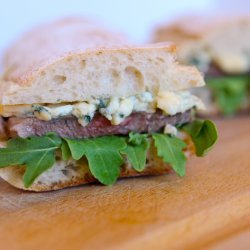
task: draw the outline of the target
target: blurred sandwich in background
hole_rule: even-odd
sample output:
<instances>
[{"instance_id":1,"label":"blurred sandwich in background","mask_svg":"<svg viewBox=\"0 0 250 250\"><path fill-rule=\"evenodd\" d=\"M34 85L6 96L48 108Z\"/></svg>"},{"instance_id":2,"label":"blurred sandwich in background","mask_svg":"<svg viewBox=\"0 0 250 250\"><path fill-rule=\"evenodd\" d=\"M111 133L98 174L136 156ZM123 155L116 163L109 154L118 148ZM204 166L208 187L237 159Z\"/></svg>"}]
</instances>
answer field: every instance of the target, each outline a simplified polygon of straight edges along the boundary
<instances>
[{"instance_id":1,"label":"blurred sandwich in background","mask_svg":"<svg viewBox=\"0 0 250 250\"><path fill-rule=\"evenodd\" d=\"M249 110L250 76L250 17L231 17L189 17L178 20L170 24L162 25L155 30L153 37L153 42L162 42L168 40L174 41L178 46L178 53L179 59L182 63L195 65L205 74L205 78L207 83L206 87L199 89L196 93L206 102L207 110L201 114L205 115L215 115L222 114L227 116L231 116L238 112L243 112Z\"/></svg>"}]
</instances>

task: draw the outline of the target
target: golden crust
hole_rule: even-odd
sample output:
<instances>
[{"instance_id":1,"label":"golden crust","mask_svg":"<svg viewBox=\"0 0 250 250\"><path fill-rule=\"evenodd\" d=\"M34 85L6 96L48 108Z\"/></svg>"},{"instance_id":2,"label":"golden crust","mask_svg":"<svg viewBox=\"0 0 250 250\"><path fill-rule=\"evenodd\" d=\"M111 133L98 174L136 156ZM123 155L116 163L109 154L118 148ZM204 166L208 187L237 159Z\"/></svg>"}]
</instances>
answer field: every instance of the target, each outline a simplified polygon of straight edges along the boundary
<instances>
[{"instance_id":1,"label":"golden crust","mask_svg":"<svg viewBox=\"0 0 250 250\"><path fill-rule=\"evenodd\" d=\"M4 63L4 75L1 83L0 98L0 104L7 105L85 101L94 97L129 96L148 91L154 93L158 91L176 91L205 85L203 79L198 70L192 67L182 66L176 62L176 48L174 44L169 42L139 46L129 44L123 36L107 30L98 24L84 19L71 18L41 26L25 35L12 46L6 53ZM41 90L38 95L37 89Z\"/></svg>"},{"instance_id":2,"label":"golden crust","mask_svg":"<svg viewBox=\"0 0 250 250\"><path fill-rule=\"evenodd\" d=\"M29 86L38 72L42 72L45 68L61 60L71 61L72 57L79 55L88 56L98 53L100 54L104 52L108 53L121 52L128 54L132 52L139 52L142 50L162 50L171 53L176 53L176 46L172 43L168 42L143 46L136 46L129 44L124 35L112 32L108 30L98 23L82 18L67 18L62 20L61 20L41 26L27 33L7 50L4 57L4 66L5 72L3 78L6 81L11 81L22 86Z\"/></svg>"},{"instance_id":3,"label":"golden crust","mask_svg":"<svg viewBox=\"0 0 250 250\"><path fill-rule=\"evenodd\" d=\"M222 29L222 27L231 23L246 22L250 22L250 17L245 15L241 16L214 16L189 16L181 18L171 23L164 23L155 28L155 33L153 37L153 42L163 42L167 40L172 41L178 44L178 45L189 40L196 40L200 39L208 33L216 29Z\"/></svg>"}]
</instances>

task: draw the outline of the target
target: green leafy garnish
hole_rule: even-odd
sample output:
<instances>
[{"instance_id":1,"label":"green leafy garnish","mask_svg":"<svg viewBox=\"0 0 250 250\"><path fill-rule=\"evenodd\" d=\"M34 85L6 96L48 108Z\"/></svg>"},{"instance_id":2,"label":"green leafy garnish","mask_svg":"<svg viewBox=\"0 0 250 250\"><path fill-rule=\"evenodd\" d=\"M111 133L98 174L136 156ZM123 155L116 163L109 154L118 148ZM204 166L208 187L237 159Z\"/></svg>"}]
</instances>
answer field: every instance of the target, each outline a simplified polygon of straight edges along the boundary
<instances>
[{"instance_id":1,"label":"green leafy garnish","mask_svg":"<svg viewBox=\"0 0 250 250\"><path fill-rule=\"evenodd\" d=\"M62 154L62 158L65 162L66 161L70 158L71 154L69 147L66 141L64 140L62 140L61 149Z\"/></svg>"},{"instance_id":2,"label":"green leafy garnish","mask_svg":"<svg viewBox=\"0 0 250 250\"><path fill-rule=\"evenodd\" d=\"M94 177L102 183L106 185L110 185L114 183L117 179L119 175L120 171L120 167L124 161L120 153L120 151L124 150L126 147L125 139L117 136L106 136L90 139L75 140L67 139L66 140L69 146L73 159L78 160L85 155L88 161L90 170Z\"/></svg>"},{"instance_id":3,"label":"green leafy garnish","mask_svg":"<svg viewBox=\"0 0 250 250\"><path fill-rule=\"evenodd\" d=\"M21 138L17 138L9 140L7 144L7 147L0 150L0 167L3 167L17 165L26 165L25 173L23 177L24 186L27 188L32 184L37 177L47 170L52 167L55 162L55 150L59 148L61 144L61 140L56 134L50 133L45 136L41 137L32 137L25 139Z\"/></svg>"},{"instance_id":4,"label":"green leafy garnish","mask_svg":"<svg viewBox=\"0 0 250 250\"><path fill-rule=\"evenodd\" d=\"M234 114L237 110L239 110L242 106L247 100L248 96L248 92L250 84L250 77L248 76L226 76L228 77L208 78L207 81L207 85L211 90L215 101L220 109L226 116L230 116Z\"/></svg>"},{"instance_id":5,"label":"green leafy garnish","mask_svg":"<svg viewBox=\"0 0 250 250\"><path fill-rule=\"evenodd\" d=\"M163 158L164 162L169 163L177 174L181 176L185 176L185 170L186 158L182 150L186 147L186 144L181 139L167 135L161 134L153 134L152 136L154 140L156 148L157 148L158 156Z\"/></svg>"},{"instance_id":6,"label":"green leafy garnish","mask_svg":"<svg viewBox=\"0 0 250 250\"><path fill-rule=\"evenodd\" d=\"M66 162L70 157L75 160L79 160L85 156L88 161L89 169L93 176L102 183L106 185L111 185L116 181L120 173L120 168L126 158L135 170L139 172L145 170L147 154L150 144L149 140L153 140L156 147L158 156L162 158L164 162L169 163L177 174L181 176L185 176L185 170L186 158L183 150L186 146L185 142L176 137L158 133L151 135L131 132L128 137L114 136L106 136L94 138L82 139L71 139L61 138L52 132L42 137L18 138L9 140L6 148L0 149L0 167L15 166L25 166L25 171L23 181L26 188L30 187L37 177L47 170L52 167L56 160L55 155L55 150L61 150L62 158ZM214 124L208 120L195 120L195 121L180 128L190 135L196 147L196 154L199 156L204 156L217 140L217 132Z\"/></svg>"},{"instance_id":7,"label":"green leafy garnish","mask_svg":"<svg viewBox=\"0 0 250 250\"><path fill-rule=\"evenodd\" d=\"M215 125L212 121L208 120L196 120L191 123L187 124L182 127L183 130L191 136L192 140L195 145L196 151L196 155L199 156L204 156L211 148L215 143L217 141L218 135L217 130Z\"/></svg>"},{"instance_id":8,"label":"green leafy garnish","mask_svg":"<svg viewBox=\"0 0 250 250\"><path fill-rule=\"evenodd\" d=\"M143 171L145 167L146 163L147 149L148 151L149 146L149 142L147 138L148 135L146 134L141 134L130 132L128 142L126 148L121 151L121 152L127 156L128 160L134 169L139 172Z\"/></svg>"},{"instance_id":9,"label":"green leafy garnish","mask_svg":"<svg viewBox=\"0 0 250 250\"><path fill-rule=\"evenodd\" d=\"M133 132L130 132L129 135L129 140L128 138L129 143L133 144L134 145L139 145L141 144L147 139L148 135L149 134L141 134Z\"/></svg>"}]
</instances>

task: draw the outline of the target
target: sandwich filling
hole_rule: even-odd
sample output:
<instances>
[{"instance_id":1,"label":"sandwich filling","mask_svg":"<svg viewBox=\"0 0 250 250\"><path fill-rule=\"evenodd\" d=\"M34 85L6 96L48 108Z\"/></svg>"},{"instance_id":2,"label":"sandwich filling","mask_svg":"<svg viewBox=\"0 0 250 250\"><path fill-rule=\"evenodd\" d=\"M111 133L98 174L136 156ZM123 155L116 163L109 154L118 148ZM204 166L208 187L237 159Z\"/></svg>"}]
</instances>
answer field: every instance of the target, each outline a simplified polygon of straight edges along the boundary
<instances>
[{"instance_id":1,"label":"sandwich filling","mask_svg":"<svg viewBox=\"0 0 250 250\"><path fill-rule=\"evenodd\" d=\"M2 106L0 112L3 117L20 117L25 118L30 117L34 117L39 120L48 121L59 118L66 117L75 117L79 123L84 127L88 125L92 120L97 112L98 113L107 119L113 125L118 125L126 120L132 113L141 112L153 113L158 109L169 115L175 115L178 113L182 113L194 107L198 109L205 109L204 105L200 99L187 91L170 92L164 91L166 92L161 92L155 97L150 92L146 92L136 95L137 96L104 98L94 98L81 102L73 103L51 104L16 105L12 105Z\"/></svg>"},{"instance_id":2,"label":"sandwich filling","mask_svg":"<svg viewBox=\"0 0 250 250\"><path fill-rule=\"evenodd\" d=\"M30 187L40 176L54 165L56 161L55 155L61 156L64 161L78 161L84 158L88 161L89 169L94 178L106 185L114 184L119 175L121 166L125 161L129 161L134 170L138 172L143 171L146 165L147 152L152 141L156 149L158 156L165 162L171 165L175 172L181 176L185 175L185 167L186 157L183 150L188 146L183 140L183 133L191 137L196 149L196 155L203 156L210 149L217 139L217 132L213 123L208 120L196 120L194 114L196 110L204 109L204 105L200 99L186 91L160 92L155 97L152 93L146 92L133 96L125 97L97 98L75 103L2 106L1 111L2 119L0 128L1 138L8 138L7 147L0 150L0 167L17 166L25 166L23 181L26 188Z\"/></svg>"},{"instance_id":3,"label":"sandwich filling","mask_svg":"<svg viewBox=\"0 0 250 250\"><path fill-rule=\"evenodd\" d=\"M214 62L210 62L206 60L202 57L198 57L192 58L189 62L197 66L200 70L204 71L207 85L202 89L209 88L211 95L211 101L214 101L220 112L227 116L230 116L234 114L238 111L243 110L249 108L250 104L249 100L250 96L250 71L246 72L246 67L240 67L239 70L236 64L235 68L238 69L237 72L232 71L232 73L226 72ZM229 61L228 64L230 63L233 65L234 62Z\"/></svg>"},{"instance_id":4,"label":"sandwich filling","mask_svg":"<svg viewBox=\"0 0 250 250\"><path fill-rule=\"evenodd\" d=\"M131 131L140 133L145 132L149 133L158 131L168 124L174 126L183 124L191 121L191 109L195 108L200 110L204 110L204 105L200 99L186 91L180 91L178 92L160 92L155 98L151 93L146 92L139 95L121 98L116 97L99 99L93 98L88 101L68 104L44 105L40 104L7 106L2 106L2 116L8 117L6 125L6 132L12 137L42 136L49 132L56 132L60 137L75 138L84 138L118 134L126 135Z\"/></svg>"}]
</instances>

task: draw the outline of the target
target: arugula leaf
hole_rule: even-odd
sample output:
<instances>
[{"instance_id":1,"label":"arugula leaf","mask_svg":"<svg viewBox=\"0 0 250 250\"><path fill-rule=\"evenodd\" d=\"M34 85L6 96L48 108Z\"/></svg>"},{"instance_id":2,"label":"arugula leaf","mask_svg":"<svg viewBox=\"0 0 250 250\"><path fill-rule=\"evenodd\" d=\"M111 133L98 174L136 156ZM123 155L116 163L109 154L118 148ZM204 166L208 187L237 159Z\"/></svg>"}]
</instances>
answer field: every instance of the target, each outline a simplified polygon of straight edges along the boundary
<instances>
[{"instance_id":1,"label":"arugula leaf","mask_svg":"<svg viewBox=\"0 0 250 250\"><path fill-rule=\"evenodd\" d=\"M181 176L185 176L185 170L186 158L182 150L186 147L186 143L184 142L180 139L176 137L172 137L168 135L162 134L153 134L152 136L154 140L157 150L158 156L163 158L164 162L169 163L177 174Z\"/></svg>"},{"instance_id":2,"label":"arugula leaf","mask_svg":"<svg viewBox=\"0 0 250 250\"><path fill-rule=\"evenodd\" d=\"M38 176L47 170L52 167L55 162L55 150L59 148L61 144L61 140L55 133L50 133L45 136L41 137L19 138L12 139L8 141L6 148L0 149L0 167L3 167L17 165L26 165L25 173L23 177L24 186L27 188L33 183Z\"/></svg>"},{"instance_id":3,"label":"arugula leaf","mask_svg":"<svg viewBox=\"0 0 250 250\"><path fill-rule=\"evenodd\" d=\"M148 134L141 134L133 132L130 132L129 135L129 140L128 138L129 143L136 145L139 145L143 143L148 136Z\"/></svg>"},{"instance_id":4,"label":"arugula leaf","mask_svg":"<svg viewBox=\"0 0 250 250\"><path fill-rule=\"evenodd\" d=\"M83 143L82 143L85 139L80 140L74 139L70 139L64 138L64 139L67 143L69 149L71 153L73 159L77 160L81 159L84 155L85 154L85 150L83 146Z\"/></svg>"},{"instance_id":5,"label":"arugula leaf","mask_svg":"<svg viewBox=\"0 0 250 250\"><path fill-rule=\"evenodd\" d=\"M62 140L61 149L62 155L62 159L65 161L67 161L71 155L71 153L68 145L66 141L64 140Z\"/></svg>"},{"instance_id":6,"label":"arugula leaf","mask_svg":"<svg viewBox=\"0 0 250 250\"><path fill-rule=\"evenodd\" d=\"M148 151L149 146L149 142L147 138L147 134L142 134L131 132L129 135L128 143L126 148L120 152L126 155L127 155L128 160L134 169L139 172L143 171L145 167L146 163L147 149Z\"/></svg>"},{"instance_id":7,"label":"arugula leaf","mask_svg":"<svg viewBox=\"0 0 250 250\"><path fill-rule=\"evenodd\" d=\"M25 165L25 171L23 179L25 187L29 187L35 180L38 176L54 165L55 161L55 150L61 149L63 160L67 160L71 155L73 159L78 160L84 156L87 158L90 170L94 177L104 184L109 185L113 184L118 178L120 171L120 166L125 162L121 154L125 154L134 169L139 172L145 168L146 162L147 151L149 147L149 143L148 134L141 134L130 132L129 137L111 136L105 136L96 138L82 139L61 139L55 133L50 133L42 137L18 138L12 139L7 143L7 147L0 149L0 167L4 167L16 165ZM163 158L164 162L169 163L173 168L175 172L181 176L185 175L185 168L186 158L182 150L187 146L181 139L167 135L157 133L152 135L159 157ZM196 147L196 155L203 156L213 145L217 139L217 132L214 124L208 120L205 121L197 120L192 123L183 126L182 129L190 134Z\"/></svg>"},{"instance_id":8,"label":"arugula leaf","mask_svg":"<svg viewBox=\"0 0 250 250\"><path fill-rule=\"evenodd\" d=\"M250 84L250 77L248 76L226 76L228 77L208 78L207 81L207 85L211 90L217 104L221 110L226 116L230 116L234 114L239 108L241 108L244 103L247 99L247 89L249 88Z\"/></svg>"},{"instance_id":9,"label":"arugula leaf","mask_svg":"<svg viewBox=\"0 0 250 250\"><path fill-rule=\"evenodd\" d=\"M126 146L125 139L117 136L106 136L102 137L77 140L65 139L69 146L73 159L77 160L81 158L81 157L85 155L88 161L90 170L94 177L102 183L106 185L110 185L114 183L117 179L119 175L120 171L120 167L124 162L122 157L120 153Z\"/></svg>"},{"instance_id":10,"label":"arugula leaf","mask_svg":"<svg viewBox=\"0 0 250 250\"><path fill-rule=\"evenodd\" d=\"M204 156L211 148L215 143L217 141L218 135L217 130L215 125L212 121L208 120L196 120L191 123L187 124L182 127L182 129L190 135L195 145L196 149L196 155L199 156Z\"/></svg>"}]
</instances>

